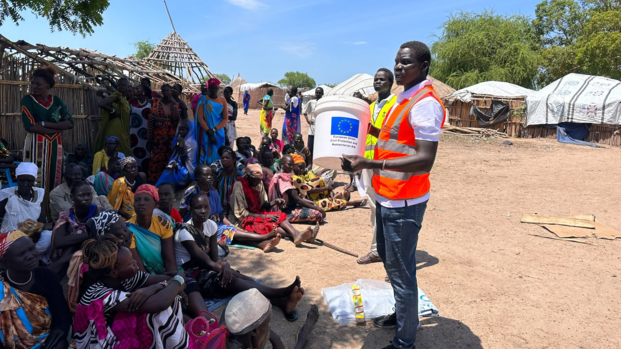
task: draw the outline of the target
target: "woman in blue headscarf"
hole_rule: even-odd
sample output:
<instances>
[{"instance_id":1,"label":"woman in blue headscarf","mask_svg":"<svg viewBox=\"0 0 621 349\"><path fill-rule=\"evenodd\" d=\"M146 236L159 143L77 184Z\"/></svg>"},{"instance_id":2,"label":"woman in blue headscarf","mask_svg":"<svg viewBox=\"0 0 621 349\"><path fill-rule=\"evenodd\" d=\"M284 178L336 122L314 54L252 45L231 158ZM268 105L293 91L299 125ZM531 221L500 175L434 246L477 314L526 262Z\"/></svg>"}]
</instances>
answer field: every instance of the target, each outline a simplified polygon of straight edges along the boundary
<instances>
[{"instance_id":1,"label":"woman in blue headscarf","mask_svg":"<svg viewBox=\"0 0 621 349\"><path fill-rule=\"evenodd\" d=\"M208 95L201 95L197 108L195 122L201 127L196 127L195 135L199 150L197 155L198 163L210 164L220 159L218 153L218 149L225 145L225 136L224 129L228 121L228 114L227 103L224 97L218 95L220 80L213 78L207 81Z\"/></svg>"},{"instance_id":2,"label":"woman in blue headscarf","mask_svg":"<svg viewBox=\"0 0 621 349\"><path fill-rule=\"evenodd\" d=\"M175 136L172 142L173 151L169 163L159 179L156 186L166 182L172 183L176 188L186 187L194 180L193 175L196 164L196 157L197 143L194 137L194 123L187 119L181 119Z\"/></svg>"}]
</instances>

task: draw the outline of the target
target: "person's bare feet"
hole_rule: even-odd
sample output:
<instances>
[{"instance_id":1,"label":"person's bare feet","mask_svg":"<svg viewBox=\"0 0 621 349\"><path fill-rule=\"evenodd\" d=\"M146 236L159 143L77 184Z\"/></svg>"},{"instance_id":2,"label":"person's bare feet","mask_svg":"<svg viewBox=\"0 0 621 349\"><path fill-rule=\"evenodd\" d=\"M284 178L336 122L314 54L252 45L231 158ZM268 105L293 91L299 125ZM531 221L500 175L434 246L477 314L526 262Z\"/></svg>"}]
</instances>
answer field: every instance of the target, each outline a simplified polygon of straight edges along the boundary
<instances>
[{"instance_id":1,"label":"person's bare feet","mask_svg":"<svg viewBox=\"0 0 621 349\"><path fill-rule=\"evenodd\" d=\"M286 305L287 304L285 304L289 297L294 291L296 287L300 287L301 285L301 280L299 276L296 276L296 277L293 283L283 289L283 295L286 295L282 298L280 299L285 301L278 304L278 306L282 308L283 310Z\"/></svg>"},{"instance_id":2,"label":"person's bare feet","mask_svg":"<svg viewBox=\"0 0 621 349\"><path fill-rule=\"evenodd\" d=\"M258 244L258 247L262 249L264 253L270 252L271 250L277 246L281 239L281 235L277 233L276 237L266 241L264 241Z\"/></svg>"},{"instance_id":3,"label":"person's bare feet","mask_svg":"<svg viewBox=\"0 0 621 349\"><path fill-rule=\"evenodd\" d=\"M294 237L294 244L297 246L308 239L312 236L313 231L311 227L310 227L305 230L305 231Z\"/></svg>"},{"instance_id":4,"label":"person's bare feet","mask_svg":"<svg viewBox=\"0 0 621 349\"><path fill-rule=\"evenodd\" d=\"M311 238L310 236L306 241L306 242L310 243L314 243L318 234L320 228L320 224L318 222L315 227L312 230Z\"/></svg>"},{"instance_id":5,"label":"person's bare feet","mask_svg":"<svg viewBox=\"0 0 621 349\"><path fill-rule=\"evenodd\" d=\"M285 308L284 310L285 314L289 314L293 312L295 309L298 303L303 297L305 292L303 287L301 287L295 286L292 293L291 294L288 298L286 302Z\"/></svg>"}]
</instances>

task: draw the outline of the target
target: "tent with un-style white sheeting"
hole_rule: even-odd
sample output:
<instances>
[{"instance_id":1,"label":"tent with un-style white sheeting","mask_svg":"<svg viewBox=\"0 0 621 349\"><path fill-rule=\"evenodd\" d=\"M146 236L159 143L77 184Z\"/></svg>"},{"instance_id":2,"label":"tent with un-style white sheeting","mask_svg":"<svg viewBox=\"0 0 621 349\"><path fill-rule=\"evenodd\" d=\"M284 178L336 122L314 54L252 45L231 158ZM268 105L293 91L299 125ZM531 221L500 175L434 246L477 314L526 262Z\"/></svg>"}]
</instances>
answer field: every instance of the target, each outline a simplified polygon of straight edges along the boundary
<instances>
[{"instance_id":1,"label":"tent with un-style white sheeting","mask_svg":"<svg viewBox=\"0 0 621 349\"><path fill-rule=\"evenodd\" d=\"M240 85L239 86L239 91L243 92L247 90L254 90L260 88L278 88L278 86L274 84L267 82L262 82L260 83L247 83Z\"/></svg>"},{"instance_id":2,"label":"tent with un-style white sheeting","mask_svg":"<svg viewBox=\"0 0 621 349\"><path fill-rule=\"evenodd\" d=\"M348 96L353 96L354 92L359 92L365 97L370 95L375 92L373 85L374 77L368 74L363 73L361 74L357 74L353 76L347 80L341 83L336 86L329 92L324 94L327 96L341 95Z\"/></svg>"},{"instance_id":3,"label":"tent with un-style white sheeting","mask_svg":"<svg viewBox=\"0 0 621 349\"><path fill-rule=\"evenodd\" d=\"M322 88L324 92L324 95L327 95L332 89L332 88L326 85L320 85L315 88L311 89L308 91L302 93L303 96L308 96L312 97L315 96L315 92L316 88Z\"/></svg>"},{"instance_id":4,"label":"tent with un-style white sheeting","mask_svg":"<svg viewBox=\"0 0 621 349\"><path fill-rule=\"evenodd\" d=\"M603 77L571 73L554 82L527 98L527 104L528 108L526 126L549 124L553 125L566 122L575 123L621 125L621 81Z\"/></svg>"},{"instance_id":5,"label":"tent with un-style white sheeting","mask_svg":"<svg viewBox=\"0 0 621 349\"><path fill-rule=\"evenodd\" d=\"M491 81L487 81L458 90L447 97L447 99L456 99L466 103L472 102L472 95L487 95L497 97L505 97L509 98L516 97L527 97L536 93L535 91L516 85L507 82Z\"/></svg>"}]
</instances>

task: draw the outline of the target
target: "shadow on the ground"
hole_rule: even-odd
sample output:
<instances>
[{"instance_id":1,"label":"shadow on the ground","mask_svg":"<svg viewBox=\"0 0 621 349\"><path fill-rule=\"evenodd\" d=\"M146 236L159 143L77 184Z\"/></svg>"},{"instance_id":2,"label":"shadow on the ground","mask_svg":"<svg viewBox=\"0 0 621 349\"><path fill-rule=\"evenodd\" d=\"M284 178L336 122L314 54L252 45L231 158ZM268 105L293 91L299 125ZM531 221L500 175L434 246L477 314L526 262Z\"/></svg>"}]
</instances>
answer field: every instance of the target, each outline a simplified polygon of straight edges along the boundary
<instances>
[{"instance_id":1,"label":"shadow on the ground","mask_svg":"<svg viewBox=\"0 0 621 349\"><path fill-rule=\"evenodd\" d=\"M441 317L425 318L421 321L422 327L417 333L416 346L417 349L445 349L449 348L454 349L483 349L480 338L471 331L469 327L457 320ZM362 349L375 349L382 348L390 344L390 341L394 335L394 330L384 330L379 329L370 332L364 342Z\"/></svg>"},{"instance_id":2,"label":"shadow on the ground","mask_svg":"<svg viewBox=\"0 0 621 349\"><path fill-rule=\"evenodd\" d=\"M417 270L421 270L421 269L433 266L439 263L439 259L425 251L421 250L417 250L416 253L416 260L417 264L416 268Z\"/></svg>"},{"instance_id":3,"label":"shadow on the ground","mask_svg":"<svg viewBox=\"0 0 621 349\"><path fill-rule=\"evenodd\" d=\"M320 321L311 336L306 349L325 349L337 347L354 348L353 343L363 343L360 349L381 349L389 345L394 335L394 329L386 330L375 328L370 320L364 327L352 326L339 327L329 318L331 314L320 311ZM468 326L457 320L441 317L433 317L420 320L422 327L417 331L416 349L483 349L480 338L470 330Z\"/></svg>"}]
</instances>

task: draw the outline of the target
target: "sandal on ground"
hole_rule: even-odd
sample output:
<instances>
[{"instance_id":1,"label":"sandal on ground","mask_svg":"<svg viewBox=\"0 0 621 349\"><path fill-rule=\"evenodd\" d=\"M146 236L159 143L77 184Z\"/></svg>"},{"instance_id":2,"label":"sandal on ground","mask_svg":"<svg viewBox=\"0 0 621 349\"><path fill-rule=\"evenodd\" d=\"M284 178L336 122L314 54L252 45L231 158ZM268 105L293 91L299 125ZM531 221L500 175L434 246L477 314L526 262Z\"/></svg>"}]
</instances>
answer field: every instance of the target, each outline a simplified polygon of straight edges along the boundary
<instances>
[{"instance_id":1,"label":"sandal on ground","mask_svg":"<svg viewBox=\"0 0 621 349\"><path fill-rule=\"evenodd\" d=\"M298 314L297 310L293 310L292 312L288 313L284 313L285 319L290 322L294 322L298 320Z\"/></svg>"},{"instance_id":2,"label":"sandal on ground","mask_svg":"<svg viewBox=\"0 0 621 349\"><path fill-rule=\"evenodd\" d=\"M358 259L357 258L357 263L361 265L374 263L379 262L381 262L381 258L379 256L376 252L371 251L366 255Z\"/></svg>"}]
</instances>

